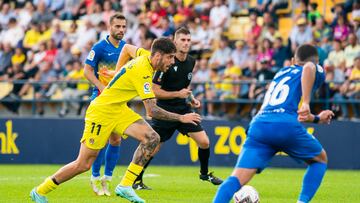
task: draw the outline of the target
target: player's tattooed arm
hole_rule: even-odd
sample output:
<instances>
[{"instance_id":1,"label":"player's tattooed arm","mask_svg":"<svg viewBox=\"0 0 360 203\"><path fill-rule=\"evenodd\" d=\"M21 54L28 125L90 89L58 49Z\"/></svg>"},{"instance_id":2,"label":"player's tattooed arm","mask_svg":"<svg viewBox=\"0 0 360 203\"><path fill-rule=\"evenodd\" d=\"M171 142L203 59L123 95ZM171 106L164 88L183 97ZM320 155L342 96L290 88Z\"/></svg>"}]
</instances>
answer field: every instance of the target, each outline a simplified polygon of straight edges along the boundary
<instances>
[{"instance_id":1,"label":"player's tattooed arm","mask_svg":"<svg viewBox=\"0 0 360 203\"><path fill-rule=\"evenodd\" d=\"M157 99L153 98L151 99L147 99L143 101L144 103L147 114L151 117L161 120L175 121L179 121L183 123L191 123L197 125L201 120L201 116L195 113L187 113L189 114L182 115L175 113L170 112L163 109L156 105L156 100Z\"/></svg>"}]
</instances>

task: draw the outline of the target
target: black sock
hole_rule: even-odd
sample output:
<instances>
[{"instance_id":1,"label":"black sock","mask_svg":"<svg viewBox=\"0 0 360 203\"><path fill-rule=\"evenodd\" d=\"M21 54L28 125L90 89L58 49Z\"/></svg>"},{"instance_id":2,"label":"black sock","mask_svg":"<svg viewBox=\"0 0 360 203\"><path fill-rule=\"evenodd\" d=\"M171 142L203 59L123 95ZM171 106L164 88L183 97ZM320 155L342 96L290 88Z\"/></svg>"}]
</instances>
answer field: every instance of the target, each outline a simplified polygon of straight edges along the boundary
<instances>
[{"instance_id":1,"label":"black sock","mask_svg":"<svg viewBox=\"0 0 360 203\"><path fill-rule=\"evenodd\" d=\"M146 169L150 163L153 158L152 156L144 166L142 172L140 173L135 181L135 183L141 181L142 183L143 175Z\"/></svg>"},{"instance_id":2,"label":"black sock","mask_svg":"<svg viewBox=\"0 0 360 203\"><path fill-rule=\"evenodd\" d=\"M56 181L55 177L52 177L51 180L52 180L54 184L58 185L60 184Z\"/></svg>"},{"instance_id":3,"label":"black sock","mask_svg":"<svg viewBox=\"0 0 360 203\"><path fill-rule=\"evenodd\" d=\"M198 148L198 155L200 163L200 173L203 175L208 174L208 165L210 154L210 148L204 149Z\"/></svg>"}]
</instances>

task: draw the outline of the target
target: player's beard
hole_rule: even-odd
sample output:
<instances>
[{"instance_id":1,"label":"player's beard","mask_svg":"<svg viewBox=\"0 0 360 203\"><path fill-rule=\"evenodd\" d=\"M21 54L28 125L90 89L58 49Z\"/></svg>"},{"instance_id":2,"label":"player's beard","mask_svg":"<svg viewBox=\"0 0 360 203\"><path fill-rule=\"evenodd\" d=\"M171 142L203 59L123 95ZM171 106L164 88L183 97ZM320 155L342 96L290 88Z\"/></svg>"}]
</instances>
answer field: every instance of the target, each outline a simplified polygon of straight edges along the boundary
<instances>
[{"instance_id":1,"label":"player's beard","mask_svg":"<svg viewBox=\"0 0 360 203\"><path fill-rule=\"evenodd\" d=\"M157 64L157 67L159 67L159 70L163 72L166 72L168 69L168 67L166 67L164 62L163 61L163 57L161 57L161 58Z\"/></svg>"},{"instance_id":2,"label":"player's beard","mask_svg":"<svg viewBox=\"0 0 360 203\"><path fill-rule=\"evenodd\" d=\"M111 33L111 36L115 39L119 41L122 40L123 36L123 34L121 34Z\"/></svg>"}]
</instances>

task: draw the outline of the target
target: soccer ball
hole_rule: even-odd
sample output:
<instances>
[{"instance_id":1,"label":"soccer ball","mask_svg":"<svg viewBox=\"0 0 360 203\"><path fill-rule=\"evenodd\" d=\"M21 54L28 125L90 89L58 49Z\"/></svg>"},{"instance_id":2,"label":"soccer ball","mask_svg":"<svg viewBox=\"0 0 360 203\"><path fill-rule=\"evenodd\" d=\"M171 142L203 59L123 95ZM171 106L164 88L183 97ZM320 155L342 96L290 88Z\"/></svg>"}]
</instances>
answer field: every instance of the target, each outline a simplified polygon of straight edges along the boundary
<instances>
[{"instance_id":1,"label":"soccer ball","mask_svg":"<svg viewBox=\"0 0 360 203\"><path fill-rule=\"evenodd\" d=\"M233 198L235 203L259 203L260 201L259 195L255 188L251 186L247 185L245 185L238 191L234 194Z\"/></svg>"}]
</instances>

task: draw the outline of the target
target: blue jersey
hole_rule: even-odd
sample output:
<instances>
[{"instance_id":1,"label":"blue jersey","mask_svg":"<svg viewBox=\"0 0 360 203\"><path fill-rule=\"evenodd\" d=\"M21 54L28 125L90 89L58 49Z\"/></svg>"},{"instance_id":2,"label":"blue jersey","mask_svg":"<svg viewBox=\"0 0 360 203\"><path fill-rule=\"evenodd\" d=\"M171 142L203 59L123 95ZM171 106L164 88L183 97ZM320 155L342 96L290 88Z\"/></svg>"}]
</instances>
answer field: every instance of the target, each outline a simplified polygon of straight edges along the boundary
<instances>
[{"instance_id":1,"label":"blue jersey","mask_svg":"<svg viewBox=\"0 0 360 203\"><path fill-rule=\"evenodd\" d=\"M283 68L275 75L273 80L270 84L265 96L261 109L254 119L253 121L280 122L297 122L297 112L302 96L301 79L303 66L295 65L293 66ZM313 91L319 88L325 79L325 74L323 69L320 65L316 65L316 75L313 87Z\"/></svg>"},{"instance_id":2,"label":"blue jersey","mask_svg":"<svg viewBox=\"0 0 360 203\"><path fill-rule=\"evenodd\" d=\"M105 77L99 76L98 72L105 68L111 70L115 70L117 62L118 59L122 49L126 42L122 40L120 41L118 46L116 47L108 40L109 36L106 37L106 38L100 41L93 46L86 59L85 64L89 64L93 68L95 75L99 80L99 81L105 85L107 85L111 79L112 78L107 78ZM100 90L96 87L93 88L93 93L91 97L92 100L100 94Z\"/></svg>"}]
</instances>

